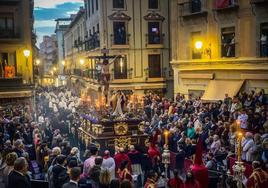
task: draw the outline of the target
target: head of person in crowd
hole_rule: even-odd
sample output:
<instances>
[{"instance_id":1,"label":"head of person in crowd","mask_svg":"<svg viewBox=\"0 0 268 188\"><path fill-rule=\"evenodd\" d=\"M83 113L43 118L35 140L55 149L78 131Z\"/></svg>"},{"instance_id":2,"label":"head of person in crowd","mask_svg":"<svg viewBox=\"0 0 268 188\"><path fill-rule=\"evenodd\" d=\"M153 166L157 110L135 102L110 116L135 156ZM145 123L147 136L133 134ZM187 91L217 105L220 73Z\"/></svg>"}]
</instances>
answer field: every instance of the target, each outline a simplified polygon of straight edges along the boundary
<instances>
[{"instance_id":1,"label":"head of person in crowd","mask_svg":"<svg viewBox=\"0 0 268 188\"><path fill-rule=\"evenodd\" d=\"M100 182L101 185L106 185L106 186L110 185L111 179L111 174L109 170L107 169L103 169L102 171L101 169L100 176L100 180L99 178Z\"/></svg>"},{"instance_id":2,"label":"head of person in crowd","mask_svg":"<svg viewBox=\"0 0 268 188\"><path fill-rule=\"evenodd\" d=\"M133 188L132 183L128 180L123 180L120 187L123 188Z\"/></svg>"},{"instance_id":3,"label":"head of person in crowd","mask_svg":"<svg viewBox=\"0 0 268 188\"><path fill-rule=\"evenodd\" d=\"M14 163L14 170L19 172L25 175L27 174L28 168L28 164L27 160L23 157L20 157L16 159Z\"/></svg>"},{"instance_id":4,"label":"head of person in crowd","mask_svg":"<svg viewBox=\"0 0 268 188\"><path fill-rule=\"evenodd\" d=\"M105 150L104 153L104 154L103 158L106 159L110 157L110 151L109 150Z\"/></svg>"},{"instance_id":5,"label":"head of person in crowd","mask_svg":"<svg viewBox=\"0 0 268 188\"><path fill-rule=\"evenodd\" d=\"M68 161L67 166L68 171L69 170L73 168L78 166L77 160L72 160Z\"/></svg>"},{"instance_id":6,"label":"head of person in crowd","mask_svg":"<svg viewBox=\"0 0 268 188\"><path fill-rule=\"evenodd\" d=\"M14 143L15 150L16 149L22 151L24 147L24 145L21 139L17 139Z\"/></svg>"},{"instance_id":7,"label":"head of person in crowd","mask_svg":"<svg viewBox=\"0 0 268 188\"><path fill-rule=\"evenodd\" d=\"M253 161L252 164L253 171L255 169L261 168L261 166L262 166L260 161Z\"/></svg>"},{"instance_id":8,"label":"head of person in crowd","mask_svg":"<svg viewBox=\"0 0 268 188\"><path fill-rule=\"evenodd\" d=\"M89 150L91 155L94 156L96 156L98 153L98 148L94 145L95 146L91 146Z\"/></svg>"},{"instance_id":9,"label":"head of person in crowd","mask_svg":"<svg viewBox=\"0 0 268 188\"><path fill-rule=\"evenodd\" d=\"M8 153L6 156L6 160L5 161L8 166L14 166L14 163L18 157L16 153L14 152L10 152L12 153Z\"/></svg>"},{"instance_id":10,"label":"head of person in crowd","mask_svg":"<svg viewBox=\"0 0 268 188\"><path fill-rule=\"evenodd\" d=\"M128 161L127 160L123 160L120 164L120 170L122 171L126 168L128 167Z\"/></svg>"},{"instance_id":11,"label":"head of person in crowd","mask_svg":"<svg viewBox=\"0 0 268 188\"><path fill-rule=\"evenodd\" d=\"M194 182L195 180L193 172L190 170L186 173L186 182Z\"/></svg>"},{"instance_id":12,"label":"head of person in crowd","mask_svg":"<svg viewBox=\"0 0 268 188\"><path fill-rule=\"evenodd\" d=\"M73 167L70 171L69 176L72 181L78 182L80 178L81 172L81 168L77 167Z\"/></svg>"},{"instance_id":13,"label":"head of person in crowd","mask_svg":"<svg viewBox=\"0 0 268 188\"><path fill-rule=\"evenodd\" d=\"M95 158L95 165L97 166L101 166L103 161L103 158L99 156Z\"/></svg>"},{"instance_id":14,"label":"head of person in crowd","mask_svg":"<svg viewBox=\"0 0 268 188\"><path fill-rule=\"evenodd\" d=\"M155 171L151 170L150 170L148 174L148 177L147 178L154 182L156 182L158 178L158 175Z\"/></svg>"},{"instance_id":15,"label":"head of person in crowd","mask_svg":"<svg viewBox=\"0 0 268 188\"><path fill-rule=\"evenodd\" d=\"M79 149L77 147L73 147L70 152L71 157L72 156L76 156L79 157Z\"/></svg>"},{"instance_id":16,"label":"head of person in crowd","mask_svg":"<svg viewBox=\"0 0 268 188\"><path fill-rule=\"evenodd\" d=\"M54 147L52 150L52 151L51 155L56 157L57 156L61 154L61 150L60 147Z\"/></svg>"},{"instance_id":17,"label":"head of person in crowd","mask_svg":"<svg viewBox=\"0 0 268 188\"><path fill-rule=\"evenodd\" d=\"M110 184L110 188L120 188L120 180L118 179L112 179Z\"/></svg>"},{"instance_id":18,"label":"head of person in crowd","mask_svg":"<svg viewBox=\"0 0 268 188\"><path fill-rule=\"evenodd\" d=\"M250 132L246 132L245 137L245 139L249 140L253 139L253 134Z\"/></svg>"},{"instance_id":19,"label":"head of person in crowd","mask_svg":"<svg viewBox=\"0 0 268 188\"><path fill-rule=\"evenodd\" d=\"M58 164L62 166L65 166L67 162L66 157L67 156L61 154L59 155L58 155L56 159L57 163Z\"/></svg>"},{"instance_id":20,"label":"head of person in crowd","mask_svg":"<svg viewBox=\"0 0 268 188\"><path fill-rule=\"evenodd\" d=\"M119 153L124 153L125 151L126 150L122 147L119 148Z\"/></svg>"}]
</instances>

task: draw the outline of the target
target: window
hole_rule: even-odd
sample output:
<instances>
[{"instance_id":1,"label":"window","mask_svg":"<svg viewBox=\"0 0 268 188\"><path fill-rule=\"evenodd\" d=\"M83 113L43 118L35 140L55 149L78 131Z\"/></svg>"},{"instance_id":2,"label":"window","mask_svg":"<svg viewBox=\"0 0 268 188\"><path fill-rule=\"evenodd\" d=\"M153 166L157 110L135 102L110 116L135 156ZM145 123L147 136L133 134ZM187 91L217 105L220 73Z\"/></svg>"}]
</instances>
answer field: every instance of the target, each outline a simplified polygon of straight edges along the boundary
<instances>
[{"instance_id":1,"label":"window","mask_svg":"<svg viewBox=\"0 0 268 188\"><path fill-rule=\"evenodd\" d=\"M127 62L126 58L117 58L114 63L114 79L127 79Z\"/></svg>"},{"instance_id":2,"label":"window","mask_svg":"<svg viewBox=\"0 0 268 188\"><path fill-rule=\"evenodd\" d=\"M16 74L16 52L12 52L14 53L0 53L0 77L14 77ZM11 66L13 70L9 71L9 73L8 73L7 72L5 76L5 67L7 66ZM6 75L8 74L12 74L14 75Z\"/></svg>"},{"instance_id":3,"label":"window","mask_svg":"<svg viewBox=\"0 0 268 188\"><path fill-rule=\"evenodd\" d=\"M268 57L268 42L267 44L268 40L267 42L268 32L268 23L263 23L262 25L261 23L260 34L260 56L263 57Z\"/></svg>"},{"instance_id":4,"label":"window","mask_svg":"<svg viewBox=\"0 0 268 188\"><path fill-rule=\"evenodd\" d=\"M97 33L99 33L99 24L97 24Z\"/></svg>"},{"instance_id":5,"label":"window","mask_svg":"<svg viewBox=\"0 0 268 188\"><path fill-rule=\"evenodd\" d=\"M114 44L116 45L120 45L124 44L122 45L126 44L127 40L126 42L126 29L125 22L115 22L113 23L114 31Z\"/></svg>"},{"instance_id":6,"label":"window","mask_svg":"<svg viewBox=\"0 0 268 188\"><path fill-rule=\"evenodd\" d=\"M221 56L224 57L235 57L235 27L229 27L227 28L222 28L221 33Z\"/></svg>"},{"instance_id":7,"label":"window","mask_svg":"<svg viewBox=\"0 0 268 188\"><path fill-rule=\"evenodd\" d=\"M0 14L0 38L10 38L14 37L14 20L12 12L11 14Z\"/></svg>"},{"instance_id":8,"label":"window","mask_svg":"<svg viewBox=\"0 0 268 188\"><path fill-rule=\"evenodd\" d=\"M148 22L148 40L149 44L160 44L161 42L160 27L160 23L158 22Z\"/></svg>"},{"instance_id":9,"label":"window","mask_svg":"<svg viewBox=\"0 0 268 188\"><path fill-rule=\"evenodd\" d=\"M94 0L91 0L92 4L91 7L92 5L92 14L94 14Z\"/></svg>"},{"instance_id":10,"label":"window","mask_svg":"<svg viewBox=\"0 0 268 188\"><path fill-rule=\"evenodd\" d=\"M96 10L98 10L98 0L96 0Z\"/></svg>"},{"instance_id":11,"label":"window","mask_svg":"<svg viewBox=\"0 0 268 188\"><path fill-rule=\"evenodd\" d=\"M190 9L191 13L201 12L201 0L190 0Z\"/></svg>"},{"instance_id":12,"label":"window","mask_svg":"<svg viewBox=\"0 0 268 188\"><path fill-rule=\"evenodd\" d=\"M201 59L202 55L202 50L200 49L196 49L195 44L196 42L201 40L201 32L192 32L191 35L191 43L192 55L192 59Z\"/></svg>"},{"instance_id":13,"label":"window","mask_svg":"<svg viewBox=\"0 0 268 188\"><path fill-rule=\"evenodd\" d=\"M113 0L113 8L122 9L126 8L125 7L125 4L124 0Z\"/></svg>"},{"instance_id":14,"label":"window","mask_svg":"<svg viewBox=\"0 0 268 188\"><path fill-rule=\"evenodd\" d=\"M91 13L90 4L91 4L90 1L92 0L88 0L87 6L88 10L87 9L88 13L88 17L90 17L90 11Z\"/></svg>"},{"instance_id":15,"label":"window","mask_svg":"<svg viewBox=\"0 0 268 188\"><path fill-rule=\"evenodd\" d=\"M147 1L149 2L148 8L151 9L158 9L159 7L159 1L157 0L151 0Z\"/></svg>"},{"instance_id":16,"label":"window","mask_svg":"<svg viewBox=\"0 0 268 188\"><path fill-rule=\"evenodd\" d=\"M149 77L150 78L157 78L161 77L161 65L160 54L155 54L151 55L148 55Z\"/></svg>"}]
</instances>

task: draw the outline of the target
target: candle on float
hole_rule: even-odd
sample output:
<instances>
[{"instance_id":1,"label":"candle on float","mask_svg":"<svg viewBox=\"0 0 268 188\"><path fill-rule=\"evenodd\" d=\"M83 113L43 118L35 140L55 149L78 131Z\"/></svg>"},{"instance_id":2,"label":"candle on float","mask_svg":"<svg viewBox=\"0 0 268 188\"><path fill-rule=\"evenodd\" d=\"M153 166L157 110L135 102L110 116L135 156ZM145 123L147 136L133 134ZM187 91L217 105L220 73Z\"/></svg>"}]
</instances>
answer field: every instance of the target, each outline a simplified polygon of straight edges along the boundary
<instances>
[{"instance_id":1,"label":"candle on float","mask_svg":"<svg viewBox=\"0 0 268 188\"><path fill-rule=\"evenodd\" d=\"M242 132L238 132L237 137L238 135L238 141L237 156L238 162L241 162L241 158L242 146L241 141L242 143L242 136L243 136Z\"/></svg>"},{"instance_id":2,"label":"candle on float","mask_svg":"<svg viewBox=\"0 0 268 188\"><path fill-rule=\"evenodd\" d=\"M236 120L237 129L240 130L241 126L240 128L241 122L240 120Z\"/></svg>"},{"instance_id":3,"label":"candle on float","mask_svg":"<svg viewBox=\"0 0 268 188\"><path fill-rule=\"evenodd\" d=\"M168 136L169 132L167 131L168 130L164 131L165 145L168 145Z\"/></svg>"}]
</instances>

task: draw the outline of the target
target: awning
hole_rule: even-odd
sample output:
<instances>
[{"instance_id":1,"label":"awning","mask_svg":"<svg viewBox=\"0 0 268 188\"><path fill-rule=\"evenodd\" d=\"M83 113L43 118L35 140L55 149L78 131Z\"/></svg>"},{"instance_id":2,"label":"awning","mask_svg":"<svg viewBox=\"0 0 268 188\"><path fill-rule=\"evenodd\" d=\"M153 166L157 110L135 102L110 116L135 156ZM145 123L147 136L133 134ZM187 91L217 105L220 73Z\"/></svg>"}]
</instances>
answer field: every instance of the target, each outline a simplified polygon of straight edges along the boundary
<instances>
[{"instance_id":1,"label":"awning","mask_svg":"<svg viewBox=\"0 0 268 188\"><path fill-rule=\"evenodd\" d=\"M32 97L33 95L32 91L13 91L11 92L0 92L0 97L1 99L6 98L23 98Z\"/></svg>"},{"instance_id":2,"label":"awning","mask_svg":"<svg viewBox=\"0 0 268 188\"><path fill-rule=\"evenodd\" d=\"M211 80L208 85L202 98L202 100L214 100L212 101L222 100L225 98L225 94L228 94L229 97L233 97L233 96L237 95L237 94L242 86L244 80Z\"/></svg>"}]
</instances>

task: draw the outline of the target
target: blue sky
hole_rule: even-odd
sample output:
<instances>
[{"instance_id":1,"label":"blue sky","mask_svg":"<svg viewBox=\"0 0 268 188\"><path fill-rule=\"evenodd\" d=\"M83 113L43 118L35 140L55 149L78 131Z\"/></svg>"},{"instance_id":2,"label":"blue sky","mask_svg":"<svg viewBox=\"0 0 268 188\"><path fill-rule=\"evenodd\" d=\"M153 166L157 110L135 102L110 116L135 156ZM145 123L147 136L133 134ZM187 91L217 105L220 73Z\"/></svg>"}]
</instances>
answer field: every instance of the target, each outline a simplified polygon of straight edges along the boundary
<instances>
[{"instance_id":1,"label":"blue sky","mask_svg":"<svg viewBox=\"0 0 268 188\"><path fill-rule=\"evenodd\" d=\"M55 29L56 22L54 20L58 18L62 18L69 17L70 14L76 13L79 9L80 6L83 6L83 0L35 0L35 7L34 11L35 21L35 29L37 34L38 40L38 46L42 39L43 35L50 35L54 33Z\"/></svg>"}]
</instances>

